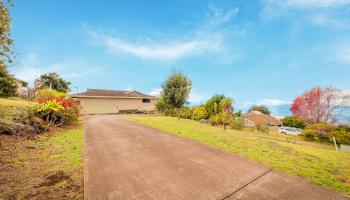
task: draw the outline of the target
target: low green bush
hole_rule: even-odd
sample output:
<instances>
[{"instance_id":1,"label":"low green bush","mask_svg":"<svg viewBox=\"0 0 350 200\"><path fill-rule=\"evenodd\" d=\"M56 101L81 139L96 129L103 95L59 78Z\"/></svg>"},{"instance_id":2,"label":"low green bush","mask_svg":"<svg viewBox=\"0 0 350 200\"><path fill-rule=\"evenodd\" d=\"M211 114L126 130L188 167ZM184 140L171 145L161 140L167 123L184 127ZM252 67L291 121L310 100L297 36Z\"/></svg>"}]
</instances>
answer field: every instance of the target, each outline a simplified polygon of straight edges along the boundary
<instances>
[{"instance_id":1,"label":"low green bush","mask_svg":"<svg viewBox=\"0 0 350 200\"><path fill-rule=\"evenodd\" d=\"M244 127L243 123L237 118L235 118L232 122L231 127L232 129L237 130L242 130Z\"/></svg>"},{"instance_id":2,"label":"low green bush","mask_svg":"<svg viewBox=\"0 0 350 200\"><path fill-rule=\"evenodd\" d=\"M221 123L220 115L218 114L214 114L216 115L212 115L209 119L209 123L214 126L222 124Z\"/></svg>"},{"instance_id":3,"label":"low green bush","mask_svg":"<svg viewBox=\"0 0 350 200\"><path fill-rule=\"evenodd\" d=\"M195 107L193 110L192 117L192 119L197 120L203 119L207 119L208 115L206 110L204 106L197 106L199 107Z\"/></svg>"},{"instance_id":4,"label":"low green bush","mask_svg":"<svg viewBox=\"0 0 350 200\"><path fill-rule=\"evenodd\" d=\"M340 126L336 127L328 124L322 123L318 123L320 124L314 124L307 126L303 132L302 137L306 140L310 141L325 142L332 143L333 141L333 136L339 144L350 144L350 130L349 132L346 126Z\"/></svg>"},{"instance_id":5,"label":"low green bush","mask_svg":"<svg viewBox=\"0 0 350 200\"><path fill-rule=\"evenodd\" d=\"M287 116L282 119L282 122L285 127L286 126L298 128L303 129L307 126L307 123L304 121L299 119L294 116Z\"/></svg>"},{"instance_id":6,"label":"low green bush","mask_svg":"<svg viewBox=\"0 0 350 200\"><path fill-rule=\"evenodd\" d=\"M187 119L191 119L192 117L192 109L190 108L181 108L180 111L180 118Z\"/></svg>"}]
</instances>

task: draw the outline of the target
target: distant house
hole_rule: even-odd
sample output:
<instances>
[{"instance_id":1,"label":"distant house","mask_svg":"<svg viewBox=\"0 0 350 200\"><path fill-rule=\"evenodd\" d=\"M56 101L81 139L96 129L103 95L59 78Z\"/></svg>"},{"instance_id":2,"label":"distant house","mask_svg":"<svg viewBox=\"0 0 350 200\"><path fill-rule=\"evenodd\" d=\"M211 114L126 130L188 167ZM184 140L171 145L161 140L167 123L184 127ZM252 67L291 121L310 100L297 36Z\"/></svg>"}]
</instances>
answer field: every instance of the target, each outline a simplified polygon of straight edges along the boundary
<instances>
[{"instance_id":1,"label":"distant house","mask_svg":"<svg viewBox=\"0 0 350 200\"><path fill-rule=\"evenodd\" d=\"M74 98L78 98L80 101L82 106L82 110L83 114L107 114L118 113L128 111L150 111L155 110L155 101L157 97L141 93L137 91L129 91L113 90L91 89L87 89L87 91L81 93L70 95Z\"/></svg>"},{"instance_id":2,"label":"distant house","mask_svg":"<svg viewBox=\"0 0 350 200\"><path fill-rule=\"evenodd\" d=\"M240 118L241 122L243 123L245 127L254 127L258 125L268 127L268 128L273 130L277 130L278 127L282 125L281 121L280 120L276 118L262 113L258 111L252 111L242 115Z\"/></svg>"},{"instance_id":3,"label":"distant house","mask_svg":"<svg viewBox=\"0 0 350 200\"><path fill-rule=\"evenodd\" d=\"M20 95L25 95L28 91L28 83L25 81L21 80L17 78L15 78L15 81L18 87L17 90Z\"/></svg>"}]
</instances>

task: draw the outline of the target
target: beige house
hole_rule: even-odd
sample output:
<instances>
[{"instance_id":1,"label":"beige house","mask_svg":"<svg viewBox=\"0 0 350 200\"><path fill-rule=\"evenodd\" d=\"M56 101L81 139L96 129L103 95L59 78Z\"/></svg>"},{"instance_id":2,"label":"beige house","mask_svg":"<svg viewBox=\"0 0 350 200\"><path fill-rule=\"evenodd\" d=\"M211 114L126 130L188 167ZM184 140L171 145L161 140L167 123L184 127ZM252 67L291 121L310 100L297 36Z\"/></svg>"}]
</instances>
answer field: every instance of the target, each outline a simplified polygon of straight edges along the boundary
<instances>
[{"instance_id":1,"label":"beige house","mask_svg":"<svg viewBox=\"0 0 350 200\"><path fill-rule=\"evenodd\" d=\"M82 114L108 114L119 113L129 111L151 111L155 110L155 102L157 97L141 93L137 91L128 91L112 90L90 89L86 89L88 91L72 95L73 98L78 98L81 103L82 107Z\"/></svg>"},{"instance_id":2,"label":"beige house","mask_svg":"<svg viewBox=\"0 0 350 200\"><path fill-rule=\"evenodd\" d=\"M246 128L247 127L253 127L257 126L257 125L266 127L270 129L271 130L278 130L278 127L282 124L280 120L276 118L262 113L258 111L251 111L241 116L240 119Z\"/></svg>"}]
</instances>

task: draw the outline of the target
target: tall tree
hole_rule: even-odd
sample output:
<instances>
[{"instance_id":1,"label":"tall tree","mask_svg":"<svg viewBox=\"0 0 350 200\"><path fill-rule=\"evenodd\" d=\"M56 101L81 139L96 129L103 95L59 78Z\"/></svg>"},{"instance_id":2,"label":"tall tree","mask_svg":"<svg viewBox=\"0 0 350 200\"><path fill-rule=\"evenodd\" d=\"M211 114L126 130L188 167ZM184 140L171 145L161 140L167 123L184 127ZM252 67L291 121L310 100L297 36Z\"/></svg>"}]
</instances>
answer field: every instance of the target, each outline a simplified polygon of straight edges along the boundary
<instances>
[{"instance_id":1,"label":"tall tree","mask_svg":"<svg viewBox=\"0 0 350 200\"><path fill-rule=\"evenodd\" d=\"M0 1L0 97L8 97L17 95L17 85L13 76L9 72L8 67L12 62L13 53L11 49L12 47L13 41L10 34L11 29L11 19L8 8L8 7L13 5L11 1L7 1L7 5L4 1Z\"/></svg>"},{"instance_id":2,"label":"tall tree","mask_svg":"<svg viewBox=\"0 0 350 200\"><path fill-rule=\"evenodd\" d=\"M312 88L312 89L305 91L302 95L295 98L290 108L290 109L294 116L298 118L306 121L310 123L333 123L337 121L336 115L340 107L346 103L348 97L343 95L342 95L340 91L334 88L330 87L323 88L317 87Z\"/></svg>"},{"instance_id":3,"label":"tall tree","mask_svg":"<svg viewBox=\"0 0 350 200\"><path fill-rule=\"evenodd\" d=\"M176 109L179 117L179 109L183 107L187 101L191 88L192 84L191 82L184 73L175 71L171 73L161 86L162 90L161 94L161 98L163 99L166 104Z\"/></svg>"},{"instance_id":4,"label":"tall tree","mask_svg":"<svg viewBox=\"0 0 350 200\"><path fill-rule=\"evenodd\" d=\"M12 1L8 0L6 4L4 1L0 1L0 56L1 60L4 64L8 63L12 63L12 61L13 53L11 49L13 45L13 41L10 34L11 28L11 18L9 12L9 7L13 6Z\"/></svg>"},{"instance_id":5,"label":"tall tree","mask_svg":"<svg viewBox=\"0 0 350 200\"><path fill-rule=\"evenodd\" d=\"M60 92L66 93L70 90L69 88L70 82L66 81L62 78L61 78L59 74L55 72L50 72L52 73L46 73L41 75L38 80L39 83L39 87L43 88L46 87L53 89Z\"/></svg>"},{"instance_id":6,"label":"tall tree","mask_svg":"<svg viewBox=\"0 0 350 200\"><path fill-rule=\"evenodd\" d=\"M258 111L264 114L269 115L272 113L270 111L266 106L262 105L253 105L249 108L248 112L254 111Z\"/></svg>"},{"instance_id":7,"label":"tall tree","mask_svg":"<svg viewBox=\"0 0 350 200\"><path fill-rule=\"evenodd\" d=\"M7 68L4 64L0 62L0 97L7 97L16 96L17 94L17 90L18 86L13 77L13 76L10 75Z\"/></svg>"}]
</instances>

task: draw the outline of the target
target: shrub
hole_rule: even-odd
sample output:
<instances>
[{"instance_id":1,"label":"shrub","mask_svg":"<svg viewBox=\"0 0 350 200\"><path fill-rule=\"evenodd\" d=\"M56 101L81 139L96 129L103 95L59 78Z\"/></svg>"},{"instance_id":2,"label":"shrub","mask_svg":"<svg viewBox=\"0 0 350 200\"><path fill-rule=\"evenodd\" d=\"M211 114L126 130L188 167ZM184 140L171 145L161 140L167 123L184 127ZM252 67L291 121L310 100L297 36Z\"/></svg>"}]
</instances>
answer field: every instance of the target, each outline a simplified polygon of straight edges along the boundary
<instances>
[{"instance_id":1,"label":"shrub","mask_svg":"<svg viewBox=\"0 0 350 200\"><path fill-rule=\"evenodd\" d=\"M318 137L317 137L319 133L317 130L306 129L308 130L304 130L302 136L303 136L305 140L311 141L315 141L318 140Z\"/></svg>"},{"instance_id":2,"label":"shrub","mask_svg":"<svg viewBox=\"0 0 350 200\"><path fill-rule=\"evenodd\" d=\"M307 125L308 124L304 121L299 119L294 116L286 116L288 117L284 117L282 120L283 125L286 126L298 128L304 129Z\"/></svg>"},{"instance_id":3,"label":"shrub","mask_svg":"<svg viewBox=\"0 0 350 200\"><path fill-rule=\"evenodd\" d=\"M53 125L51 124L55 124L59 126L68 124L77 121L79 116L79 110L80 112L79 106L80 106L79 102L74 100L70 98L50 98L46 100L40 100L38 101L39 105L37 107L34 111L34 113L45 121L46 127Z\"/></svg>"},{"instance_id":4,"label":"shrub","mask_svg":"<svg viewBox=\"0 0 350 200\"><path fill-rule=\"evenodd\" d=\"M219 114L220 118L220 120L221 124L225 127L223 128L226 129L226 126L232 124L233 118L233 117L231 113L223 112Z\"/></svg>"},{"instance_id":5,"label":"shrub","mask_svg":"<svg viewBox=\"0 0 350 200\"><path fill-rule=\"evenodd\" d=\"M340 128L338 129L335 127L325 123L321 123L317 124L313 124L306 127L302 135L304 139L313 141L324 142L331 142L333 141L333 137L335 137L338 142L343 144L347 144L350 143L350 134Z\"/></svg>"},{"instance_id":6,"label":"shrub","mask_svg":"<svg viewBox=\"0 0 350 200\"><path fill-rule=\"evenodd\" d=\"M44 101L51 98L62 98L66 97L66 94L61 92L59 92L55 90L51 90L47 88L43 88L43 89L38 90L35 96L35 100L37 101L39 100Z\"/></svg>"},{"instance_id":7,"label":"shrub","mask_svg":"<svg viewBox=\"0 0 350 200\"><path fill-rule=\"evenodd\" d=\"M204 106L201 106L194 108L192 115L192 119L196 120L205 119L207 118L207 114L206 110Z\"/></svg>"},{"instance_id":8,"label":"shrub","mask_svg":"<svg viewBox=\"0 0 350 200\"><path fill-rule=\"evenodd\" d=\"M209 119L209 123L214 126L221 124L221 122L220 115L218 114L214 115L212 115Z\"/></svg>"},{"instance_id":9,"label":"shrub","mask_svg":"<svg viewBox=\"0 0 350 200\"><path fill-rule=\"evenodd\" d=\"M261 132L268 133L269 131L268 127L261 125L258 124L255 128L256 130Z\"/></svg>"},{"instance_id":10,"label":"shrub","mask_svg":"<svg viewBox=\"0 0 350 200\"><path fill-rule=\"evenodd\" d=\"M329 141L333 142L332 141L333 137L335 137L337 142L341 144L345 144L350 145L350 132L342 130L336 130L334 131L333 131L328 134L329 138Z\"/></svg>"},{"instance_id":11,"label":"shrub","mask_svg":"<svg viewBox=\"0 0 350 200\"><path fill-rule=\"evenodd\" d=\"M180 118L189 119L193 118L192 117L192 109L190 108L181 108L180 111Z\"/></svg>"},{"instance_id":12,"label":"shrub","mask_svg":"<svg viewBox=\"0 0 350 200\"><path fill-rule=\"evenodd\" d=\"M237 117L233 119L231 126L232 129L237 130L242 130L244 126L242 122L237 118Z\"/></svg>"}]
</instances>

